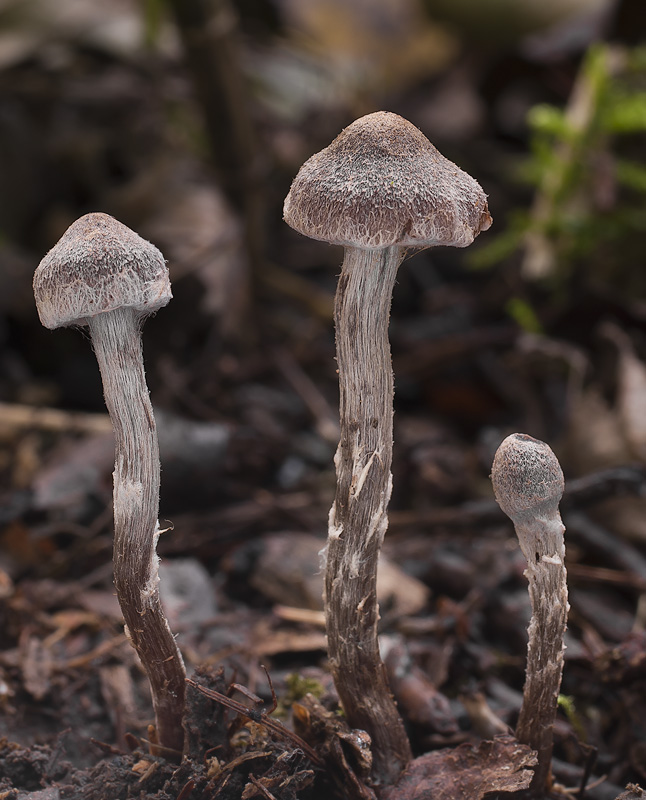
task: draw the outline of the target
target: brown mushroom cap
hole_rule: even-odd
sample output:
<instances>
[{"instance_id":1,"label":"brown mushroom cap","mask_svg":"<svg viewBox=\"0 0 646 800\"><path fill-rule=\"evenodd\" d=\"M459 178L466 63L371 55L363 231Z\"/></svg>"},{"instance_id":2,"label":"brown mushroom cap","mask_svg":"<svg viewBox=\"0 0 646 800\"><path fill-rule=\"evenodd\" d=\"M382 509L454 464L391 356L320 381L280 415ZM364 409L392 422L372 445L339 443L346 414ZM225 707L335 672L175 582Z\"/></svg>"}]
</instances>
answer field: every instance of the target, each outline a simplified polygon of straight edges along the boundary
<instances>
[{"instance_id":1,"label":"brown mushroom cap","mask_svg":"<svg viewBox=\"0 0 646 800\"><path fill-rule=\"evenodd\" d=\"M342 131L329 146L306 161L294 180L284 205L284 219L291 227L312 238L346 246L365 248L380 248L396 245L407 247L424 247L438 245L467 247L481 231L488 229L492 222L484 192L476 181L441 155L418 128L395 113L377 112L360 118Z\"/></svg>"},{"instance_id":2,"label":"brown mushroom cap","mask_svg":"<svg viewBox=\"0 0 646 800\"><path fill-rule=\"evenodd\" d=\"M129 228L107 214L90 213L75 221L37 267L33 281L34 295L42 324L48 328L87 324L87 318L121 308L130 307L143 314L150 314L168 303L172 296L167 266L160 251Z\"/></svg>"},{"instance_id":3,"label":"brown mushroom cap","mask_svg":"<svg viewBox=\"0 0 646 800\"><path fill-rule=\"evenodd\" d=\"M503 512L513 520L526 515L539 515L543 513L556 511L564 490L564 476L558 460L549 446L545 443L528 435L515 433L509 436L502 442L497 451L493 462L491 478L496 499Z\"/></svg>"}]
</instances>

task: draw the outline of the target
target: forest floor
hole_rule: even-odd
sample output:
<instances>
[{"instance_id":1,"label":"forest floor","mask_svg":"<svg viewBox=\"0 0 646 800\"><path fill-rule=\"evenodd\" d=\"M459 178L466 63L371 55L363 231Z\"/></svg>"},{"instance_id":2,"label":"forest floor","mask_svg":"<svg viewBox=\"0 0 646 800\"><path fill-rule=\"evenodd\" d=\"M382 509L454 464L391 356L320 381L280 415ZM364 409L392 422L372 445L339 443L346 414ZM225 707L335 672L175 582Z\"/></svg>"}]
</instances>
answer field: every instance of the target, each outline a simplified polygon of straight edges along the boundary
<instances>
[{"instance_id":1,"label":"forest floor","mask_svg":"<svg viewBox=\"0 0 646 800\"><path fill-rule=\"evenodd\" d=\"M361 742L336 712L338 699L326 663L321 563L335 483L333 459L338 439L338 398L332 308L342 250L299 237L281 222L281 203L301 162L332 139L363 103L279 114L269 101L254 111L268 163L263 164L265 236L248 243L234 194L225 199L209 166L181 56L127 56L92 41L57 40L0 66L0 164L5 184L0 207L0 572L0 800L241 800L370 800ZM616 800L628 784L646 784L646 457L646 310L641 262L630 241L609 260L603 247L538 283L526 279L519 250L490 268L474 269L465 251L434 250L410 255L399 270L390 329L395 380L394 487L378 585L382 655L415 755L440 753L396 799L512 796L513 783L499 784L501 769L520 774L527 764L509 761L522 694L530 609L524 563L512 526L493 499L489 476L496 447L508 433L520 430L550 443L567 477L563 501L570 603L562 693L555 725L554 796ZM76 216L91 210L106 210L159 246L169 260L175 299L143 329L146 369L159 426L162 469L160 591L192 680L187 701L188 754L180 765L155 745L151 700L145 675L124 634L111 573L113 440L90 342L78 330L44 332L35 314L30 281L38 261ZM495 225L474 247L476 253L536 198L510 177L529 149L523 114L538 101L567 105L581 65L581 52L542 60L509 53L458 58L432 78L378 99L425 129L443 153L479 179L488 194ZM245 52L255 71L304 68L258 41ZM230 696L251 708L246 717L200 691L201 686L226 698L234 682L263 699L257 704L235 689ZM434 108L446 102L448 116L439 121ZM610 262L623 264L618 276L605 269Z\"/></svg>"}]
</instances>

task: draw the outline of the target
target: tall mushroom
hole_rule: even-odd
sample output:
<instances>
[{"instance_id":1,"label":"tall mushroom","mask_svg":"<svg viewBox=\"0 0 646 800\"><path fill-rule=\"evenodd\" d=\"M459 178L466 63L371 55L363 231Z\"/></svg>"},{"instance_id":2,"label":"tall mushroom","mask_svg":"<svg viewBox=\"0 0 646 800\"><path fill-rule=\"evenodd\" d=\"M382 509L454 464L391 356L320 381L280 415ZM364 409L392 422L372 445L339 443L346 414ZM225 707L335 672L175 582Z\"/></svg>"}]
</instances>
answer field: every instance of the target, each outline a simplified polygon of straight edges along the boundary
<instances>
[{"instance_id":1,"label":"tall mushroom","mask_svg":"<svg viewBox=\"0 0 646 800\"><path fill-rule=\"evenodd\" d=\"M502 510L512 521L528 566L525 574L528 579L532 615L528 631L528 654L523 700L516 731L517 740L537 751L538 763L529 792L531 797L543 797L551 787L551 765L553 742L553 728L564 663L564 636L569 608L565 562L564 529L558 507L564 488L564 477L558 460L548 445L525 434L512 434L505 439L496 452L491 475L495 497Z\"/></svg>"},{"instance_id":2,"label":"tall mushroom","mask_svg":"<svg viewBox=\"0 0 646 800\"><path fill-rule=\"evenodd\" d=\"M336 686L350 725L368 731L373 745L373 781L378 784L392 784L411 757L410 744L390 691L378 648L376 582L377 560L387 525L387 509L392 487L393 381L388 332L391 297L397 270L408 249L444 245L464 247L491 224L486 197L478 183L442 156L415 126L394 113L376 112L353 122L325 149L308 160L296 175L284 205L284 219L291 227L312 238L345 246L344 260L335 300L335 321L340 393L341 438L335 459L337 471L336 497L330 513L325 583L328 653Z\"/></svg>"},{"instance_id":3,"label":"tall mushroom","mask_svg":"<svg viewBox=\"0 0 646 800\"><path fill-rule=\"evenodd\" d=\"M161 606L158 589L158 559L156 545L159 534L158 516L160 473L157 432L144 372L141 336L142 319L168 303L172 296L167 267L159 250L107 214L95 213L84 216L71 225L53 249L43 258L34 275L34 293L41 322L49 329L67 326L88 326L102 378L105 400L115 432L114 511L114 582L128 635L146 671L151 687L159 744L172 751L183 752L184 734L182 723L185 683L185 667Z\"/></svg>"}]
</instances>

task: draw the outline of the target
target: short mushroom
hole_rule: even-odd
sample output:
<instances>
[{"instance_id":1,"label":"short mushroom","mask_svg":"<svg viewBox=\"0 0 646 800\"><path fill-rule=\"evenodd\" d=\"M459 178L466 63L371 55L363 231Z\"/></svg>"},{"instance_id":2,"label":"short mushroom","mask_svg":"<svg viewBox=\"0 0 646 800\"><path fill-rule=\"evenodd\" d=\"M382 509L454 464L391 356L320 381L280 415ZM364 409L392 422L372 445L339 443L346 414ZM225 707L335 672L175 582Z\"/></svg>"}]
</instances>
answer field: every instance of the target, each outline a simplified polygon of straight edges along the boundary
<instances>
[{"instance_id":1,"label":"short mushroom","mask_svg":"<svg viewBox=\"0 0 646 800\"><path fill-rule=\"evenodd\" d=\"M345 246L344 262L335 300L335 320L340 393L341 436L336 456L337 480L336 497L330 513L325 585L328 650L335 683L349 723L370 733L373 747L373 782L392 784L411 757L408 738L389 689L377 639L378 607L376 597L377 560L387 525L387 508L392 488L393 381L388 332L391 297L397 270L408 249L444 245L464 247L491 224L485 195L478 183L442 156L415 126L394 113L378 112L360 118L344 130L327 148L311 157L296 175L284 205L284 219L291 227L312 238Z\"/></svg>"},{"instance_id":2,"label":"short mushroom","mask_svg":"<svg viewBox=\"0 0 646 800\"><path fill-rule=\"evenodd\" d=\"M160 472L157 432L144 373L141 337L142 319L168 303L172 296L167 266L159 250L107 214L95 213L84 216L71 225L53 249L43 258L34 275L34 293L41 322L49 329L67 326L88 326L102 378L105 400L115 432L114 511L114 582L128 635L146 671L150 682L159 743L174 755L183 751L184 733L182 725L185 685L185 667L161 606L158 589L158 558L155 545L160 534L158 519Z\"/></svg>"},{"instance_id":3,"label":"short mushroom","mask_svg":"<svg viewBox=\"0 0 646 800\"><path fill-rule=\"evenodd\" d=\"M564 636L569 608L565 559L564 530L559 511L559 504L564 488L564 478L559 462L548 444L524 434L512 434L503 441L495 454L491 477L496 499L502 510L512 521L528 566L525 574L528 579L532 615L528 631L528 652L523 701L516 731L517 740L537 751L538 763L529 792L531 797L544 797L551 787L551 764L553 744L553 729L564 663Z\"/></svg>"}]
</instances>

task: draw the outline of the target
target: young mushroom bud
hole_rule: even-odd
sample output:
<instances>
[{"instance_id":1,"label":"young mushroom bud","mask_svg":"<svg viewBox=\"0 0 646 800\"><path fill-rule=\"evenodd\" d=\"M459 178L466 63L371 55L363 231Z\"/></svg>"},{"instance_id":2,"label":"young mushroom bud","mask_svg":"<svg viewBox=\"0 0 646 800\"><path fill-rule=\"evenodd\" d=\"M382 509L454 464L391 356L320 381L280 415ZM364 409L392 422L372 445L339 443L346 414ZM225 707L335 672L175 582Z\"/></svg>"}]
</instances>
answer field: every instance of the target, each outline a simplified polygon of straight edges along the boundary
<instances>
[{"instance_id":1,"label":"young mushroom bud","mask_svg":"<svg viewBox=\"0 0 646 800\"><path fill-rule=\"evenodd\" d=\"M543 797L551 788L551 763L553 743L553 728L564 663L564 638L569 607L565 563L564 529L558 507L564 488L563 473L556 457L548 445L525 434L513 434L505 439L496 452L491 475L495 497L502 510L512 521L528 566L525 574L528 579L532 615L528 631L528 654L523 700L516 732L517 739L538 752L538 763L530 789L530 797Z\"/></svg>"},{"instance_id":2,"label":"young mushroom bud","mask_svg":"<svg viewBox=\"0 0 646 800\"><path fill-rule=\"evenodd\" d=\"M158 522L160 467L156 426L145 379L141 338L142 319L168 303L172 296L167 267L160 250L105 213L87 214L72 224L54 248L43 258L34 275L34 293L41 322L50 329L66 326L88 326L102 378L105 400L115 432L114 511L114 583L129 637L145 669L150 682L159 743L170 750L182 753L184 740L183 721L185 670L182 658L164 615L158 591L158 559L155 545L160 534Z\"/></svg>"},{"instance_id":3,"label":"young mushroom bud","mask_svg":"<svg viewBox=\"0 0 646 800\"><path fill-rule=\"evenodd\" d=\"M407 249L444 245L464 247L491 224L485 195L478 183L442 156L415 126L394 113L376 112L353 122L325 149L308 160L296 175L284 205L284 219L291 227L312 238L345 246L344 262L334 304L340 395L341 436L335 460L337 471L336 497L330 513L325 584L328 652L336 687L350 725L368 732L373 742L373 783L392 784L411 757L409 741L389 689L377 639L378 606L376 596L377 560L387 526L387 510L392 488L391 469L393 434L393 380L388 332L391 297L397 271Z\"/></svg>"}]
</instances>

